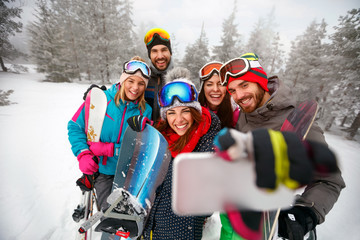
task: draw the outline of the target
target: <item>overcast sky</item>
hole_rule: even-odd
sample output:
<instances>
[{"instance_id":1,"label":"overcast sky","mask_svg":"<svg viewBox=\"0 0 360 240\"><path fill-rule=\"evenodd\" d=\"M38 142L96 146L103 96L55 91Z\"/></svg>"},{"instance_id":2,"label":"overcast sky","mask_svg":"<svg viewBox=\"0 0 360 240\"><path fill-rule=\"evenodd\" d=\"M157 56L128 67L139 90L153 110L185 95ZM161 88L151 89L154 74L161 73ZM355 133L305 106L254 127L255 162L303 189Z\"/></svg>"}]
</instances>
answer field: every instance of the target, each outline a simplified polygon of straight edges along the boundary
<instances>
[{"instance_id":1,"label":"overcast sky","mask_svg":"<svg viewBox=\"0 0 360 240\"><path fill-rule=\"evenodd\" d=\"M234 0L133 0L133 17L134 23L138 26L142 23L150 24L150 27L160 27L175 35L179 53L182 57L185 48L189 43L193 43L200 35L202 23L204 25L210 46L219 44L222 31L222 23L232 11L234 4ZM350 10L354 8L360 8L360 0L237 0L237 11L236 22L239 26L238 31L244 37L246 42L251 29L260 17L265 17L270 13L272 8L275 7L275 21L277 24L274 29L280 33L280 37L285 46L284 50L288 51L290 47L290 43L297 36L302 34L313 20L320 22L323 17L328 25L327 29L328 33L333 33L333 25L337 25L339 16L344 16ZM24 11L22 17L25 24L29 19L33 21L34 5L35 0L17 0L12 4L17 6L21 4Z\"/></svg>"}]
</instances>

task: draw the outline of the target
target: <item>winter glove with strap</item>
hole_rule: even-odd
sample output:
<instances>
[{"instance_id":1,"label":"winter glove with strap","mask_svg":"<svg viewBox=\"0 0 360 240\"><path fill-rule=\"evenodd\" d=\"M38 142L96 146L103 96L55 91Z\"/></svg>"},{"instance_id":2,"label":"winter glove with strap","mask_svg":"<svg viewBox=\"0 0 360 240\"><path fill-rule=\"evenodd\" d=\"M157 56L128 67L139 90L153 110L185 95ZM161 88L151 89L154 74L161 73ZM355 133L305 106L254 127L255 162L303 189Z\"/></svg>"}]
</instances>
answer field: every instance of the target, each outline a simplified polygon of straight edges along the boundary
<instances>
[{"instance_id":1,"label":"winter glove with strap","mask_svg":"<svg viewBox=\"0 0 360 240\"><path fill-rule=\"evenodd\" d=\"M114 155L114 143L100 142L87 142L87 143L89 146L90 151L96 156L102 156L113 157Z\"/></svg>"},{"instance_id":2,"label":"winter glove with strap","mask_svg":"<svg viewBox=\"0 0 360 240\"><path fill-rule=\"evenodd\" d=\"M86 98L86 97L90 90L95 87L98 88L99 88L104 91L107 89L106 86L102 85L101 87L97 86L99 85L93 84L84 92L83 99L85 102Z\"/></svg>"},{"instance_id":3,"label":"winter glove with strap","mask_svg":"<svg viewBox=\"0 0 360 240\"><path fill-rule=\"evenodd\" d=\"M150 123L148 124L152 125L152 123L148 118L141 115L137 115L128 118L127 122L131 128L135 131L139 132L143 131L146 125L146 123Z\"/></svg>"},{"instance_id":4,"label":"winter glove with strap","mask_svg":"<svg viewBox=\"0 0 360 240\"><path fill-rule=\"evenodd\" d=\"M305 235L310 231L314 229L318 221L316 215L311 208L297 206L285 211L281 211L278 222L279 224L278 232L279 236L291 240L303 240Z\"/></svg>"},{"instance_id":5,"label":"winter glove with strap","mask_svg":"<svg viewBox=\"0 0 360 240\"><path fill-rule=\"evenodd\" d=\"M255 165L256 179L256 183L258 187L270 190L276 189L280 183L291 189L295 189L309 183L313 177L313 172L328 174L326 173L337 171L336 159L334 155L325 145L311 141L303 142L293 133L289 132L282 132L264 129L259 129L245 134L235 130L225 128L218 134L214 140L215 147L217 154L226 160L231 161L239 161L243 160L254 161ZM236 208L227 208L228 217L235 231L241 236L251 239L257 239L262 232L262 224L259 220L256 228L256 222L252 221L256 218L247 218L248 213L241 211L237 211ZM310 223L304 229L304 234L315 227L317 220L311 217L313 212L309 208L309 212L305 211L303 215L298 214L299 222L310 222L307 213L315 224L311 225ZM297 222L290 225L294 229L298 226ZM304 215L306 220L301 220ZM286 225L285 232L289 229ZM261 219L260 217L255 219Z\"/></svg>"},{"instance_id":6,"label":"winter glove with strap","mask_svg":"<svg viewBox=\"0 0 360 240\"><path fill-rule=\"evenodd\" d=\"M314 172L326 174L338 170L335 156L325 145L310 141L302 141L293 133L276 131L268 129L258 129L245 134L233 129L223 128L214 139L214 143L217 154L226 160L231 161L237 161L243 159L254 161L256 174L256 183L258 187L273 190L277 188L280 183L291 189L296 189L307 184L312 180Z\"/></svg>"},{"instance_id":7,"label":"winter glove with strap","mask_svg":"<svg viewBox=\"0 0 360 240\"><path fill-rule=\"evenodd\" d=\"M96 163L97 159L91 151L87 150L85 150L78 155L77 158L79 162L79 167L80 169L84 174L91 175L98 171L99 165Z\"/></svg>"}]
</instances>

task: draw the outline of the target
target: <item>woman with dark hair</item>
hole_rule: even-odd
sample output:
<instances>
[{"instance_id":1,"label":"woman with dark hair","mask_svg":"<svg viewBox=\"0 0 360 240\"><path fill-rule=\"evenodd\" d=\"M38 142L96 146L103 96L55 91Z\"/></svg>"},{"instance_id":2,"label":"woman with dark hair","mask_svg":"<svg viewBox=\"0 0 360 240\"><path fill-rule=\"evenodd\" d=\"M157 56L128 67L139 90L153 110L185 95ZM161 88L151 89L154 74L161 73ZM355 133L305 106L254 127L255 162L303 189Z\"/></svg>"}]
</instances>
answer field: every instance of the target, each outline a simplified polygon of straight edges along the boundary
<instances>
[{"instance_id":1,"label":"woman with dark hair","mask_svg":"<svg viewBox=\"0 0 360 240\"><path fill-rule=\"evenodd\" d=\"M199 101L201 105L214 112L219 118L221 122L221 128L227 127L232 128L235 126L239 116L240 109L238 105L233 101L229 93L227 92L226 87L223 87L220 83L219 74L219 70L223 63L213 61L206 64L201 68L199 72L199 76L201 84L201 89L199 95Z\"/></svg>"},{"instance_id":2,"label":"woman with dark hair","mask_svg":"<svg viewBox=\"0 0 360 240\"><path fill-rule=\"evenodd\" d=\"M182 68L175 68L167 74L167 82L159 93L158 101L160 106L161 121L159 121L156 127L163 135L169 143L169 149L174 159L178 154L188 152L214 152L213 139L220 129L220 122L217 116L213 113L200 105L198 101L198 93L194 85L189 79L189 70ZM167 174L163 183L157 190L157 194L152 208L143 234L145 239L201 239L206 216L179 216L174 213L171 206L172 192L172 172L173 162L171 160Z\"/></svg>"}]
</instances>

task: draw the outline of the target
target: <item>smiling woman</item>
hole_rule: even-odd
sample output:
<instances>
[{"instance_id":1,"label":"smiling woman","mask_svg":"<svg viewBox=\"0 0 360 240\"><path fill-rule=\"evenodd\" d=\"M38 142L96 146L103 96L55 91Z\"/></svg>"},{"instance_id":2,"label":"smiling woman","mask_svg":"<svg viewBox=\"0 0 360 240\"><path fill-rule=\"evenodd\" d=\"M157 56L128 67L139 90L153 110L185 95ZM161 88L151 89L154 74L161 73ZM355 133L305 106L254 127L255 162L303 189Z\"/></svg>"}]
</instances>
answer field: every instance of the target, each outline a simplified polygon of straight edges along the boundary
<instances>
[{"instance_id":1,"label":"smiling woman","mask_svg":"<svg viewBox=\"0 0 360 240\"><path fill-rule=\"evenodd\" d=\"M188 70L183 68L175 68L167 74L167 82L159 93L158 99L160 107L160 114L162 119L156 126L168 142L170 151L173 158L180 153L189 152L213 152L213 139L220 129L220 121L216 115L200 105L198 101L198 93L194 84L188 78ZM149 220L145 228L144 235L144 239L150 239L150 235L154 239L201 239L206 216L191 216L181 217L175 214L172 210L171 204L172 184L172 161L163 183L158 189L155 201L150 213ZM170 76L175 76L172 80Z\"/></svg>"},{"instance_id":2,"label":"smiling woman","mask_svg":"<svg viewBox=\"0 0 360 240\"><path fill-rule=\"evenodd\" d=\"M79 164L79 168L84 174L91 175L98 172L99 173L95 181L95 188L99 205L105 210L108 206L106 200L111 191L114 176L118 160L118 153L122 143L122 139L126 128L129 124L126 120L135 115L143 115L144 117L151 118L152 109L145 101L144 94L151 72L147 64L140 57L136 56L124 63L123 70L118 83L113 84L110 88L105 91L106 99L106 110L99 141L95 141L88 139L86 134L88 118L88 113L83 102L68 124L68 134L73 153L77 157ZM96 162L92 159L96 156L99 161Z\"/></svg>"}]
</instances>

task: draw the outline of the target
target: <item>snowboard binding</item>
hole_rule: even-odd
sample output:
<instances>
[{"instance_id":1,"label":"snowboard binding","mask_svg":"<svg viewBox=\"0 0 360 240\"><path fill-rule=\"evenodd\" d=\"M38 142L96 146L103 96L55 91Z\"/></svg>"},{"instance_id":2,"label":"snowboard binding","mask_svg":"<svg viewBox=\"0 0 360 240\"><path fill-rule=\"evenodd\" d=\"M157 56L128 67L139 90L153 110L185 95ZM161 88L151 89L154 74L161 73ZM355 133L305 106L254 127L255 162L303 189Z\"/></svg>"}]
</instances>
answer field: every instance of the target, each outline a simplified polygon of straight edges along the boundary
<instances>
[{"instance_id":1,"label":"snowboard binding","mask_svg":"<svg viewBox=\"0 0 360 240\"><path fill-rule=\"evenodd\" d=\"M99 223L95 230L117 235L125 238L130 237L138 237L142 233L143 227L143 223L146 216L146 212L144 208L137 204L135 197L130 194L125 190L120 188L111 193L107 200L108 203L112 205L105 211L104 215L104 219Z\"/></svg>"}]
</instances>

